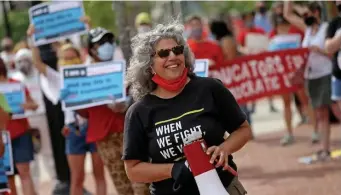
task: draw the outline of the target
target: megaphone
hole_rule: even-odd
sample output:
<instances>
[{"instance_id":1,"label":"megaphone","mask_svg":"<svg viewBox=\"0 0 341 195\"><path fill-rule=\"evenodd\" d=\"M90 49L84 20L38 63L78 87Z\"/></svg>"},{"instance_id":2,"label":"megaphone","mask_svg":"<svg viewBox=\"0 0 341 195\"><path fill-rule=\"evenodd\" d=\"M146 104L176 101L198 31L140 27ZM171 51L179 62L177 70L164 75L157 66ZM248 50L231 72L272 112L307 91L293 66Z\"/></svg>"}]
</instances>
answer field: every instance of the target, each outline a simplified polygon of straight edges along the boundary
<instances>
[{"instance_id":1,"label":"megaphone","mask_svg":"<svg viewBox=\"0 0 341 195\"><path fill-rule=\"evenodd\" d=\"M205 153L206 144L204 140L201 138L201 134L198 132L193 133L183 140L184 142L184 146L183 150L192 173L193 173L194 177L200 193L200 195L229 195L226 189L223 185L213 164L210 163L210 156Z\"/></svg>"}]
</instances>

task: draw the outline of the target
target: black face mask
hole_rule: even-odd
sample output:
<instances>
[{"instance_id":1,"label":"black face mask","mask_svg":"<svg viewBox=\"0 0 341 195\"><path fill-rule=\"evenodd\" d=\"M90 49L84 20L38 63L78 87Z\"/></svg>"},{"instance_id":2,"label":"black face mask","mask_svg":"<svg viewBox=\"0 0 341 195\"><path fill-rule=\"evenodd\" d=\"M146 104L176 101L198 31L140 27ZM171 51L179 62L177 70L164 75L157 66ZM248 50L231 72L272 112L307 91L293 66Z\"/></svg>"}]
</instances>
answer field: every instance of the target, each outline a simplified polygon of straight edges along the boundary
<instances>
[{"instance_id":1,"label":"black face mask","mask_svg":"<svg viewBox=\"0 0 341 195\"><path fill-rule=\"evenodd\" d=\"M317 21L315 17L314 16L310 16L305 18L304 19L304 23L308 26L310 26L316 23Z\"/></svg>"},{"instance_id":2,"label":"black face mask","mask_svg":"<svg viewBox=\"0 0 341 195\"><path fill-rule=\"evenodd\" d=\"M267 10L266 7L262 7L264 6L260 7L259 8L259 12L262 14L266 13Z\"/></svg>"}]
</instances>

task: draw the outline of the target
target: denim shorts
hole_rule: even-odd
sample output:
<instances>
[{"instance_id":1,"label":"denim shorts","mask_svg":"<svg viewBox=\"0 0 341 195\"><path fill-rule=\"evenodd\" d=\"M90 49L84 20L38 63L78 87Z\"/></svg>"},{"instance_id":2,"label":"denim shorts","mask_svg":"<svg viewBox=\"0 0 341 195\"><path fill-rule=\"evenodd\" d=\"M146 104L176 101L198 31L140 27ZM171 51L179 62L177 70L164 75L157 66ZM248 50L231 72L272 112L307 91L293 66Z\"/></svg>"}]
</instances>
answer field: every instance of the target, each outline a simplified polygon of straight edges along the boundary
<instances>
[{"instance_id":1,"label":"denim shorts","mask_svg":"<svg viewBox=\"0 0 341 195\"><path fill-rule=\"evenodd\" d=\"M18 163L28 163L34 160L34 152L33 145L32 136L30 132L26 132L26 133L12 140L11 139L13 155L13 160L15 164Z\"/></svg>"},{"instance_id":2,"label":"denim shorts","mask_svg":"<svg viewBox=\"0 0 341 195\"><path fill-rule=\"evenodd\" d=\"M93 153L97 151L95 143L92 143L90 144L86 142L86 135L87 125L84 125L80 127L80 130L76 130L76 127L73 125L68 125L69 129L70 127L70 132L68 136L66 138L65 145L66 143L65 149L65 153L68 155L82 155L87 153L88 152Z\"/></svg>"},{"instance_id":3,"label":"denim shorts","mask_svg":"<svg viewBox=\"0 0 341 195\"><path fill-rule=\"evenodd\" d=\"M334 101L340 101L341 99L341 79L335 78L337 77L332 76L331 87L332 88L332 92L331 99Z\"/></svg>"}]
</instances>

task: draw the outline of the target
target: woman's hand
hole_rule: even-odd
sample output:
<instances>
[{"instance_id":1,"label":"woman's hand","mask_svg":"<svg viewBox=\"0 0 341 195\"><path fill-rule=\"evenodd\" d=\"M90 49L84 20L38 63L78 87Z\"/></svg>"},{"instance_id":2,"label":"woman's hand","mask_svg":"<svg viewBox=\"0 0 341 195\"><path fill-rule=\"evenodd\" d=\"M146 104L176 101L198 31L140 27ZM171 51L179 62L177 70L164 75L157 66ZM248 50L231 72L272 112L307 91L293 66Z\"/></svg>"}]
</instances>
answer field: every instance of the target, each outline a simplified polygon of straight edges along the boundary
<instances>
[{"instance_id":1,"label":"woman's hand","mask_svg":"<svg viewBox=\"0 0 341 195\"><path fill-rule=\"evenodd\" d=\"M67 137L70 133L70 128L69 127L65 125L62 129L62 131L61 132L64 137Z\"/></svg>"},{"instance_id":2,"label":"woman's hand","mask_svg":"<svg viewBox=\"0 0 341 195\"><path fill-rule=\"evenodd\" d=\"M32 102L27 102L21 105L21 107L25 110L35 110L39 107L38 106L36 103Z\"/></svg>"},{"instance_id":3,"label":"woman's hand","mask_svg":"<svg viewBox=\"0 0 341 195\"><path fill-rule=\"evenodd\" d=\"M211 156L210 163L213 164L216 162L217 162L215 166L218 167L224 166L225 169L226 164L228 167L228 157L229 153L228 153L225 151L224 151L222 146L212 146L207 149L206 153Z\"/></svg>"},{"instance_id":4,"label":"woman's hand","mask_svg":"<svg viewBox=\"0 0 341 195\"><path fill-rule=\"evenodd\" d=\"M206 153L209 155L213 154L212 155L210 161L211 165L212 164L215 162L217 162L215 166L216 166L216 168L223 166L223 170L227 170L232 174L235 176L239 175L238 174L233 168L229 166L228 161L229 152L227 152L224 150L223 143L219 146L212 146L207 149Z\"/></svg>"},{"instance_id":5,"label":"woman's hand","mask_svg":"<svg viewBox=\"0 0 341 195\"><path fill-rule=\"evenodd\" d=\"M91 20L89 16L82 16L80 19L80 21L86 24L88 29L92 28L91 27Z\"/></svg>"},{"instance_id":6,"label":"woman's hand","mask_svg":"<svg viewBox=\"0 0 341 195\"><path fill-rule=\"evenodd\" d=\"M27 35L27 37L30 37L28 38L33 37L31 36L35 33L35 29L33 24L30 24L28 28L26 33Z\"/></svg>"}]
</instances>

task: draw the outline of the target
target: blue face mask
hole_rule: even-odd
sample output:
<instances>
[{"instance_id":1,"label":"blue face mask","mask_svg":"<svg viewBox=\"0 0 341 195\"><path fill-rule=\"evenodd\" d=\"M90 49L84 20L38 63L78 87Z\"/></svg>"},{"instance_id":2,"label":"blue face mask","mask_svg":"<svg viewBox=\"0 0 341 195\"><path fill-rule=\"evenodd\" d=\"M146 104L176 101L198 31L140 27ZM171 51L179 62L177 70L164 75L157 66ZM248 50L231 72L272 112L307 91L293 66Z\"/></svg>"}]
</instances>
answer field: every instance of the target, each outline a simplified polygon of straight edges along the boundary
<instances>
[{"instance_id":1,"label":"blue face mask","mask_svg":"<svg viewBox=\"0 0 341 195\"><path fill-rule=\"evenodd\" d=\"M112 44L108 42L107 42L97 48L98 58L102 61L108 61L113 59L113 57L115 49L115 44Z\"/></svg>"}]
</instances>

